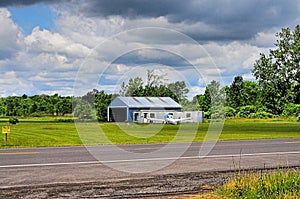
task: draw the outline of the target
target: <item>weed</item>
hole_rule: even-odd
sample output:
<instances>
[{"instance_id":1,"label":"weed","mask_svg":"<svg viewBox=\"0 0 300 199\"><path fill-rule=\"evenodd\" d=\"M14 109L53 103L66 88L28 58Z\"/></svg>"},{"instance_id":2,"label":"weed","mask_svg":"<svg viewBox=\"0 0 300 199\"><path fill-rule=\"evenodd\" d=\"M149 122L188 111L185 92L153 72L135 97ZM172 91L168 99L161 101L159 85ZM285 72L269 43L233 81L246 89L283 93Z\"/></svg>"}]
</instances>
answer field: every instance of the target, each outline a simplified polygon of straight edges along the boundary
<instances>
[{"instance_id":1,"label":"weed","mask_svg":"<svg viewBox=\"0 0 300 199\"><path fill-rule=\"evenodd\" d=\"M250 173L241 175L237 175L234 179L230 181L221 187L217 188L216 193L218 195L222 198L263 198L268 199L279 198L298 198L300 195L300 173L295 170L291 170L284 172L278 169L270 173L265 172L260 174L258 173Z\"/></svg>"}]
</instances>

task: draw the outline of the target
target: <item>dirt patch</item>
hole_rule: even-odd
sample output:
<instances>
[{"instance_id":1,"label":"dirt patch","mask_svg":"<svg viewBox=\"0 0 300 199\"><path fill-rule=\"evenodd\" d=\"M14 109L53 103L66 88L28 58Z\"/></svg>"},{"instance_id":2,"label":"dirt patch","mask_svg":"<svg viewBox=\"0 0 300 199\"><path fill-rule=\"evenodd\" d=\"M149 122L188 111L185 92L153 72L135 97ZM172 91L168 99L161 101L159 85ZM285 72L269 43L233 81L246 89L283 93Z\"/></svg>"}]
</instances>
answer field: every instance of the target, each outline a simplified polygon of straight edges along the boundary
<instances>
[{"instance_id":1,"label":"dirt patch","mask_svg":"<svg viewBox=\"0 0 300 199\"><path fill-rule=\"evenodd\" d=\"M208 172L206 173L194 173L180 174L156 176L139 179L129 179L106 182L89 182L81 183L59 184L55 184L31 186L9 187L0 189L0 198L24 199L35 198L145 198L173 196L182 194L197 193L213 189L214 187L223 183L234 174L230 172Z\"/></svg>"}]
</instances>

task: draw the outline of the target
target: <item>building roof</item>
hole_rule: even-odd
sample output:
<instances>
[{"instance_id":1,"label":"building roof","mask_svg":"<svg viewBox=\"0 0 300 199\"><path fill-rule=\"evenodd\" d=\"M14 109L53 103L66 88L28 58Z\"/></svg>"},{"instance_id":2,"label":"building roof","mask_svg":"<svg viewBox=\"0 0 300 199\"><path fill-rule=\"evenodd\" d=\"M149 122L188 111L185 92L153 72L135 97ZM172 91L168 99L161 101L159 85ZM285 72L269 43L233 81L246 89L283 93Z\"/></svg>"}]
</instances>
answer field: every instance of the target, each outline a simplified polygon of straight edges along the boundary
<instances>
[{"instance_id":1,"label":"building roof","mask_svg":"<svg viewBox=\"0 0 300 199\"><path fill-rule=\"evenodd\" d=\"M131 108L181 108L183 107L169 97L118 97L114 99L109 106L109 107L124 106Z\"/></svg>"}]
</instances>

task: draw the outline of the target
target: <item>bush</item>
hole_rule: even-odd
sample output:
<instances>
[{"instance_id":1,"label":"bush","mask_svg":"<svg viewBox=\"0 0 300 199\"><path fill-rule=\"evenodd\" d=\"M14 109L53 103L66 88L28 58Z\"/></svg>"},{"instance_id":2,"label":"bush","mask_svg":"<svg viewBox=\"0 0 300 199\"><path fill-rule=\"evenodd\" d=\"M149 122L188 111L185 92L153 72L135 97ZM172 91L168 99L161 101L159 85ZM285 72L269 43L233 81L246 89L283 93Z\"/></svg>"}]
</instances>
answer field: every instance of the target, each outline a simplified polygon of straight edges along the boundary
<instances>
[{"instance_id":1,"label":"bush","mask_svg":"<svg viewBox=\"0 0 300 199\"><path fill-rule=\"evenodd\" d=\"M225 114L226 112L225 107L216 107L212 110L211 111L211 119L223 119L227 116Z\"/></svg>"},{"instance_id":2,"label":"bush","mask_svg":"<svg viewBox=\"0 0 300 199\"><path fill-rule=\"evenodd\" d=\"M237 116L243 118L249 118L253 117L253 116L256 112L256 107L252 105L246 105L248 106L244 106L240 107L240 111L238 112Z\"/></svg>"},{"instance_id":3,"label":"bush","mask_svg":"<svg viewBox=\"0 0 300 199\"><path fill-rule=\"evenodd\" d=\"M237 111L235 111L237 110L231 107L227 106L228 107L224 107L226 115L226 118L231 118L235 117Z\"/></svg>"},{"instance_id":4,"label":"bush","mask_svg":"<svg viewBox=\"0 0 300 199\"><path fill-rule=\"evenodd\" d=\"M211 111L208 111L204 112L204 118L209 119L211 118Z\"/></svg>"},{"instance_id":5,"label":"bush","mask_svg":"<svg viewBox=\"0 0 300 199\"><path fill-rule=\"evenodd\" d=\"M74 119L72 118L61 118L54 120L58 122L69 123L74 122Z\"/></svg>"},{"instance_id":6,"label":"bush","mask_svg":"<svg viewBox=\"0 0 300 199\"><path fill-rule=\"evenodd\" d=\"M274 118L275 116L271 113L269 113L265 111L260 111L255 113L255 118L267 119L268 118Z\"/></svg>"},{"instance_id":7,"label":"bush","mask_svg":"<svg viewBox=\"0 0 300 199\"><path fill-rule=\"evenodd\" d=\"M10 117L12 118L9 118L9 123L11 124L15 124L19 123L19 122L18 118L14 117Z\"/></svg>"},{"instance_id":8,"label":"bush","mask_svg":"<svg viewBox=\"0 0 300 199\"><path fill-rule=\"evenodd\" d=\"M215 107L214 110L212 110L210 109L209 111L205 112L205 118L217 119L220 118L224 119L226 116L226 118L230 118L235 117L236 113L236 110L233 108L228 106L224 107L220 107L222 106L218 107Z\"/></svg>"},{"instance_id":9,"label":"bush","mask_svg":"<svg viewBox=\"0 0 300 199\"><path fill-rule=\"evenodd\" d=\"M274 115L271 113L269 113L265 111L258 111L260 112L252 113L250 114L251 118L260 118L261 119L274 118Z\"/></svg>"},{"instance_id":10,"label":"bush","mask_svg":"<svg viewBox=\"0 0 300 199\"><path fill-rule=\"evenodd\" d=\"M296 116L294 117L300 116L300 104L296 104L290 103L288 104L286 104L284 108L284 110L282 114L282 116L287 117L292 116Z\"/></svg>"}]
</instances>

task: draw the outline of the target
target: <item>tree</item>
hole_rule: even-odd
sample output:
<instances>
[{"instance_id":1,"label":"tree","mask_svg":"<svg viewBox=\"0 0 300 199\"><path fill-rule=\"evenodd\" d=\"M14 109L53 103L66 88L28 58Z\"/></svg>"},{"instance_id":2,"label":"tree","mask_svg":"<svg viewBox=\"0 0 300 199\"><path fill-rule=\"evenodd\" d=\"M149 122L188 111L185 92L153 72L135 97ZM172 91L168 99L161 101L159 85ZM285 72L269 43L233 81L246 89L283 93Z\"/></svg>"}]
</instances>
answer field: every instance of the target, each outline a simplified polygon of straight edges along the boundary
<instances>
[{"instance_id":1,"label":"tree","mask_svg":"<svg viewBox=\"0 0 300 199\"><path fill-rule=\"evenodd\" d=\"M179 102L179 100L176 94L167 86L163 84L164 78L163 80L164 75L158 75L154 73L154 70L147 70L147 83L145 86L141 77L130 78L128 82L128 84L122 83L121 88L119 94L122 96L151 97L170 97L176 101ZM180 95L183 99L185 97L186 91L186 89L188 93L188 90L185 85L185 82L177 82L176 86L180 85L180 88L178 87L180 90Z\"/></svg>"},{"instance_id":2,"label":"tree","mask_svg":"<svg viewBox=\"0 0 300 199\"><path fill-rule=\"evenodd\" d=\"M21 107L20 102L20 98L16 96L9 96L11 97L7 97L4 104L5 104L6 108L6 112L5 115L8 116L20 116L20 105Z\"/></svg>"},{"instance_id":3,"label":"tree","mask_svg":"<svg viewBox=\"0 0 300 199\"><path fill-rule=\"evenodd\" d=\"M198 101L200 110L207 111L208 111L213 107L211 106L216 106L223 105L224 101L223 102L222 97L223 99L220 87L220 83L214 80L209 84L208 84L203 95L199 95Z\"/></svg>"},{"instance_id":4,"label":"tree","mask_svg":"<svg viewBox=\"0 0 300 199\"><path fill-rule=\"evenodd\" d=\"M138 90L135 91L132 96L143 97L169 97L176 101L176 102L180 102L179 101L175 93L171 91L168 87L164 85L159 85L161 86L154 86L150 87L148 86L142 87Z\"/></svg>"},{"instance_id":5,"label":"tree","mask_svg":"<svg viewBox=\"0 0 300 199\"><path fill-rule=\"evenodd\" d=\"M175 94L180 102L182 102L186 100L187 100L187 95L189 91L189 89L187 87L185 82L183 81L176 81L176 82L169 84L168 87L174 94L175 92Z\"/></svg>"},{"instance_id":6,"label":"tree","mask_svg":"<svg viewBox=\"0 0 300 199\"><path fill-rule=\"evenodd\" d=\"M195 95L191 101L187 99L186 99L180 101L179 102L182 107L183 111L198 111L199 109L199 102L198 104L199 95Z\"/></svg>"},{"instance_id":7,"label":"tree","mask_svg":"<svg viewBox=\"0 0 300 199\"><path fill-rule=\"evenodd\" d=\"M6 113L5 98L0 98L0 116L5 116L6 114Z\"/></svg>"},{"instance_id":8,"label":"tree","mask_svg":"<svg viewBox=\"0 0 300 199\"><path fill-rule=\"evenodd\" d=\"M108 106L111 102L115 96L114 96L111 94L106 94L103 90L97 93L99 94L96 95L95 102L96 116L99 122L100 121L107 121L107 108Z\"/></svg>"},{"instance_id":9,"label":"tree","mask_svg":"<svg viewBox=\"0 0 300 199\"><path fill-rule=\"evenodd\" d=\"M236 109L244 105L245 103L243 97L244 90L244 86L243 77L241 76L236 76L233 82L229 88L228 98L229 106L235 109Z\"/></svg>"},{"instance_id":10,"label":"tree","mask_svg":"<svg viewBox=\"0 0 300 199\"><path fill-rule=\"evenodd\" d=\"M130 78L127 85L126 86L125 82L122 83L120 92L118 93L122 96L133 96L134 93L136 93L136 91L140 90L143 86L143 82L142 78L138 77L134 77L136 78Z\"/></svg>"},{"instance_id":11,"label":"tree","mask_svg":"<svg viewBox=\"0 0 300 199\"><path fill-rule=\"evenodd\" d=\"M244 81L242 76L236 76L233 82L227 90L226 89L228 106L238 110L240 107L250 105L257 105L258 98L259 94L259 86L256 82L248 81Z\"/></svg>"},{"instance_id":12,"label":"tree","mask_svg":"<svg viewBox=\"0 0 300 199\"><path fill-rule=\"evenodd\" d=\"M300 97L299 98L300 78L300 25L297 25L293 33L289 28L283 28L282 31L276 34L277 38L278 38L275 44L277 48L269 51L269 55L260 54L260 58L256 61L254 65L253 74L258 81L261 89L261 103L265 105L274 114L278 115L282 113L284 109L284 105L290 102L299 103Z\"/></svg>"},{"instance_id":13,"label":"tree","mask_svg":"<svg viewBox=\"0 0 300 199\"><path fill-rule=\"evenodd\" d=\"M94 117L94 111L92 107L87 101L82 99L83 98L78 98L74 99L76 102L76 107L74 109L74 116L80 119L93 119Z\"/></svg>"},{"instance_id":14,"label":"tree","mask_svg":"<svg viewBox=\"0 0 300 199\"><path fill-rule=\"evenodd\" d=\"M147 70L147 82L146 86L151 87L155 86L159 86L163 84L164 80L165 74L161 75L158 75L154 73L154 70Z\"/></svg>"},{"instance_id":15,"label":"tree","mask_svg":"<svg viewBox=\"0 0 300 199\"><path fill-rule=\"evenodd\" d=\"M99 91L97 89L93 89L93 90L87 93L87 94L82 97L82 99L86 101L93 107L94 107L94 106L96 95L98 95Z\"/></svg>"},{"instance_id":16,"label":"tree","mask_svg":"<svg viewBox=\"0 0 300 199\"><path fill-rule=\"evenodd\" d=\"M127 88L127 84L126 86L125 82L122 82L121 87L119 93L119 95L124 97L125 95L126 97Z\"/></svg>"},{"instance_id":17,"label":"tree","mask_svg":"<svg viewBox=\"0 0 300 199\"><path fill-rule=\"evenodd\" d=\"M57 103L56 102L55 107L57 115L61 114L63 117L65 114L72 113L72 101L71 97L59 97L59 99Z\"/></svg>"}]
</instances>

